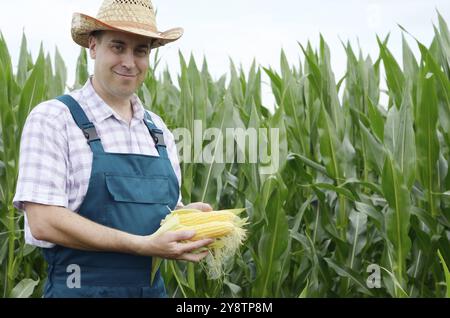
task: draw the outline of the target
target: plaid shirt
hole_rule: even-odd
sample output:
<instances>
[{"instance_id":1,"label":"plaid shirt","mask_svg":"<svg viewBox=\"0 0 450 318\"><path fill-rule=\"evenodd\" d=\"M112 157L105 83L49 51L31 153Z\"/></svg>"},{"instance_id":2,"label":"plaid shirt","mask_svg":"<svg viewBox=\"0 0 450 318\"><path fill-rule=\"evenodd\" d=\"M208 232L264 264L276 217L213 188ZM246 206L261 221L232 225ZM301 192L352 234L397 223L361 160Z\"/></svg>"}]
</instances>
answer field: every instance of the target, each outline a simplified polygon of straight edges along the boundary
<instances>
[{"instance_id":1,"label":"plaid shirt","mask_svg":"<svg viewBox=\"0 0 450 318\"><path fill-rule=\"evenodd\" d=\"M93 154L82 131L76 124L67 106L56 100L49 100L38 105L30 112L25 123L21 138L18 179L13 204L17 209L24 211L24 201L57 206L63 206L77 213L86 195L91 171ZM81 89L69 93L81 105L89 120L93 122L106 152L143 154L159 156L154 143L144 122L144 106L135 94L132 99L133 116L129 125L110 107L97 95L89 79ZM163 130L168 156L181 186L181 174L174 137L159 116L150 112L152 118L156 126ZM46 248L53 247L52 243L37 240L32 236L25 213L24 231L26 243ZM182 205L180 191L179 205Z\"/></svg>"}]
</instances>

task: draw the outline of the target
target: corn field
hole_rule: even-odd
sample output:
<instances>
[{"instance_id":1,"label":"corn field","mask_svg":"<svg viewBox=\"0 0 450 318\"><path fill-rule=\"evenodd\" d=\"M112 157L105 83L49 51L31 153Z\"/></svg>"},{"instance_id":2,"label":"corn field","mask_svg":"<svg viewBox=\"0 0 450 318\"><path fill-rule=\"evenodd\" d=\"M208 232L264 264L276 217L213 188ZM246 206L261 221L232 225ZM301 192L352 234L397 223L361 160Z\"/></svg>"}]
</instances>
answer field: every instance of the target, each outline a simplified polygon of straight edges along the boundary
<instances>
[{"instance_id":1,"label":"corn field","mask_svg":"<svg viewBox=\"0 0 450 318\"><path fill-rule=\"evenodd\" d=\"M427 47L403 29L402 60L395 59L389 48L389 38L378 38L379 56L375 59L355 51L349 43L342 45L347 55L347 66L344 78L336 79L331 68L329 47L321 36L319 48L299 43L300 65L294 66L281 51L280 72L254 64L247 72L230 62L229 74L213 80L205 58L200 67L191 56L188 60L180 54L180 72L174 80L166 69L157 74L158 52L153 53L151 68L138 94L145 105L163 118L170 129L184 127L193 133L195 120L201 120L203 127L216 127L225 134L226 128L279 128L279 170L271 174L261 174L264 163L210 163L182 162L182 196L185 203L200 201L209 202L216 210L245 207L249 220L247 240L235 258L225 265L226 276L219 281L208 280L201 267L193 263L165 261L161 267L171 297L450 297L450 172L450 33L443 17L438 15L434 39ZM23 36L17 71L13 67L4 38L0 34L0 117L1 123L0 156L0 290L2 297L41 297L45 278L46 265L39 249L24 244L23 215L12 206L18 172L20 137L25 120L32 108L41 102L83 85L88 78L86 50L82 50L77 63L75 84L68 87L65 63L56 49L54 60L42 49L34 61ZM268 76L275 101L274 112L263 105L261 95L263 73ZM418 48L419 56L415 56L408 42L408 37ZM270 145L275 140L264 134L262 142ZM253 150L246 145L241 151L248 154ZM211 145L215 141L204 141L204 146ZM383 106L380 101L383 96L387 102Z\"/></svg>"}]
</instances>

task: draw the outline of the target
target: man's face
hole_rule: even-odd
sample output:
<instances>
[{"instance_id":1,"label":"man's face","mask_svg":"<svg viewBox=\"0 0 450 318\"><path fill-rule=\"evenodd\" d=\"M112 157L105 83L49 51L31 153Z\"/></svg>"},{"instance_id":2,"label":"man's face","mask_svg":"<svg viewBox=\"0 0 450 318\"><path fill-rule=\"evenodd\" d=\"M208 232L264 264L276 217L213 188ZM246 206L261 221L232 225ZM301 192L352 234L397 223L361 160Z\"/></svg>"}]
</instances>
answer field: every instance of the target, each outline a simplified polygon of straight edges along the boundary
<instances>
[{"instance_id":1,"label":"man's face","mask_svg":"<svg viewBox=\"0 0 450 318\"><path fill-rule=\"evenodd\" d=\"M136 35L120 32L108 31L104 31L100 40L92 36L89 43L91 58L95 59L94 77L101 90L110 97L122 99L129 98L144 81L149 64L150 44L147 38Z\"/></svg>"}]
</instances>

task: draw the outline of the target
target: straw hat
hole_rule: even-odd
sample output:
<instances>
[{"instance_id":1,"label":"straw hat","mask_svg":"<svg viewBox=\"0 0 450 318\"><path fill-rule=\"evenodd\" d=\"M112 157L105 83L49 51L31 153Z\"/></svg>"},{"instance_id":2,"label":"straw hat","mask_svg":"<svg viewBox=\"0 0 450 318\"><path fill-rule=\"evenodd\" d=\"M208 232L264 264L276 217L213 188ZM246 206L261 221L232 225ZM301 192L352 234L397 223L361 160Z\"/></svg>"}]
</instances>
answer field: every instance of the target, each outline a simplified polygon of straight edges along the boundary
<instances>
[{"instance_id":1,"label":"straw hat","mask_svg":"<svg viewBox=\"0 0 450 318\"><path fill-rule=\"evenodd\" d=\"M84 47L88 48L88 39L91 32L98 30L107 30L127 32L147 37L152 39L151 48L155 48L177 40L183 35L183 28L175 28L162 32L157 30L153 6L150 0L105 0L100 8L96 18L80 13L74 13L72 21L72 27L71 31L73 40L78 44Z\"/></svg>"}]
</instances>

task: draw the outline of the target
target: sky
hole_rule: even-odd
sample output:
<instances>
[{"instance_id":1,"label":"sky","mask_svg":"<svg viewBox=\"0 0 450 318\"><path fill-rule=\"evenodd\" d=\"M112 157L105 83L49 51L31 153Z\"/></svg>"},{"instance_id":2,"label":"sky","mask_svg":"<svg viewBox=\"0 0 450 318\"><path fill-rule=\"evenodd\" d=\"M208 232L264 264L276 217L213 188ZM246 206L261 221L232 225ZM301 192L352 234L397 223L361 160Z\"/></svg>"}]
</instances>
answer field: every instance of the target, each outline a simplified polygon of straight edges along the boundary
<instances>
[{"instance_id":1,"label":"sky","mask_svg":"<svg viewBox=\"0 0 450 318\"><path fill-rule=\"evenodd\" d=\"M390 32L391 36L388 46L396 58L401 59L401 31L398 24L404 27L424 44L429 45L433 37L433 24L437 24L437 9L450 24L450 0L442 0L301 0L229 0L225 1L211 0L152 0L157 12L157 28L162 31L175 27L184 27L185 33L180 40L162 47L159 52L163 69L166 64L174 79L179 70L179 50L186 57L192 54L199 65L205 56L212 76L216 79L228 72L230 58L247 72L253 60L260 65L278 70L281 50L284 50L291 64L297 66L303 59L298 42L305 46L309 40L314 48L318 47L320 33L330 47L332 66L337 79L345 73L346 57L342 42L350 41L355 49L361 48L364 55L369 54L374 60L378 55L376 35L384 37ZM0 0L0 30L6 39L14 65L17 66L22 30L27 37L29 49L35 59L42 41L45 50L53 57L56 45L65 61L68 71L69 86L73 83L76 61L81 48L72 41L70 34L71 18L73 12L81 12L95 17L103 0ZM267 104L273 103L267 78L263 77L263 102ZM413 41L408 39L415 52L418 52ZM89 65L91 72L93 64L90 60Z\"/></svg>"}]
</instances>

